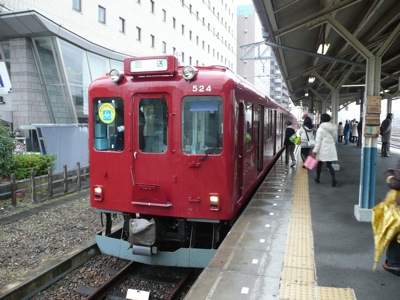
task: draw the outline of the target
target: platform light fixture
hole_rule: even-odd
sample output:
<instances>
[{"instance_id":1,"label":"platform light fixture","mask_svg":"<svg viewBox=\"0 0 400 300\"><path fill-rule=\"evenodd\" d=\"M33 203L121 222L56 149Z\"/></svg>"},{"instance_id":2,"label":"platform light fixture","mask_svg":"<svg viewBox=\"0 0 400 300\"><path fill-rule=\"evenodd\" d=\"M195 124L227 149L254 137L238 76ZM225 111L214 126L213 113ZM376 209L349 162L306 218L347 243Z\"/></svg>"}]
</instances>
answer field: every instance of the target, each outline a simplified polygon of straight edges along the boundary
<instances>
[{"instance_id":1,"label":"platform light fixture","mask_svg":"<svg viewBox=\"0 0 400 300\"><path fill-rule=\"evenodd\" d=\"M318 54L326 55L327 52L330 46L329 42L328 44L320 44L320 45L317 51Z\"/></svg>"},{"instance_id":2,"label":"platform light fixture","mask_svg":"<svg viewBox=\"0 0 400 300\"><path fill-rule=\"evenodd\" d=\"M308 79L308 83L313 83L315 81L315 77L314 76L310 76Z\"/></svg>"}]
</instances>

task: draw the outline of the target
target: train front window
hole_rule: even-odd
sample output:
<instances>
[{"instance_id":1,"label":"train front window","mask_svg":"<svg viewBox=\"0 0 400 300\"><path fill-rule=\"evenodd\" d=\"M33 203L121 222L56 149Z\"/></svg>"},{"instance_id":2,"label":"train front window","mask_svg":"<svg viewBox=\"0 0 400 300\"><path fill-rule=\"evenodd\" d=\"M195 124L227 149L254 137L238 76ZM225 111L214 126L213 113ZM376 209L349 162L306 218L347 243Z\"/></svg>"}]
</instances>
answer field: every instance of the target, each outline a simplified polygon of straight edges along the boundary
<instances>
[{"instance_id":1,"label":"train front window","mask_svg":"<svg viewBox=\"0 0 400 300\"><path fill-rule=\"evenodd\" d=\"M94 100L93 110L94 136L94 147L96 150L107 151L122 151L124 148L124 106L121 98L99 98Z\"/></svg>"},{"instance_id":2,"label":"train front window","mask_svg":"<svg viewBox=\"0 0 400 300\"><path fill-rule=\"evenodd\" d=\"M186 154L208 154L210 155L222 153L223 115L223 107L221 97L215 96L188 96L183 98L182 109L182 151Z\"/></svg>"},{"instance_id":3,"label":"train front window","mask_svg":"<svg viewBox=\"0 0 400 300\"><path fill-rule=\"evenodd\" d=\"M139 101L138 124L139 149L143 152L148 153L165 153L167 149L167 134L168 122L167 118L168 114L168 109L166 99L162 98L143 98Z\"/></svg>"}]
</instances>

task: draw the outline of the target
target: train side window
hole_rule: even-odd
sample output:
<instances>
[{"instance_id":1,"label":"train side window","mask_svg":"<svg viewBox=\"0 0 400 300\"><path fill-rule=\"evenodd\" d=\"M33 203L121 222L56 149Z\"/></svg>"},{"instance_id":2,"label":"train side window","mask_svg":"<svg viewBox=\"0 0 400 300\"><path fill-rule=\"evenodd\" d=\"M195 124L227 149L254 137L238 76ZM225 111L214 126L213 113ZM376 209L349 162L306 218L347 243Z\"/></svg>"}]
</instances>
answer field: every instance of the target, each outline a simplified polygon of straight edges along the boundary
<instances>
[{"instance_id":1,"label":"train side window","mask_svg":"<svg viewBox=\"0 0 400 300\"><path fill-rule=\"evenodd\" d=\"M139 111L138 126L139 130L138 135L139 140L138 142L140 151L147 153L165 153L167 149L167 136L168 122L167 118L168 114L168 110L167 103L165 98L142 98L139 102Z\"/></svg>"},{"instance_id":2,"label":"train side window","mask_svg":"<svg viewBox=\"0 0 400 300\"><path fill-rule=\"evenodd\" d=\"M94 138L93 145L96 150L105 151L122 151L124 148L124 109L123 100L120 98L96 98L93 107Z\"/></svg>"},{"instance_id":3,"label":"train side window","mask_svg":"<svg viewBox=\"0 0 400 300\"><path fill-rule=\"evenodd\" d=\"M218 96L188 96L183 98L182 107L182 151L186 154L206 154L213 155L221 153L223 148L222 142L223 128L223 109L222 98Z\"/></svg>"},{"instance_id":4,"label":"train side window","mask_svg":"<svg viewBox=\"0 0 400 300\"><path fill-rule=\"evenodd\" d=\"M253 104L249 103L246 106L245 119L246 117L246 125L245 140L246 150L248 150L252 148L253 142Z\"/></svg>"}]
</instances>

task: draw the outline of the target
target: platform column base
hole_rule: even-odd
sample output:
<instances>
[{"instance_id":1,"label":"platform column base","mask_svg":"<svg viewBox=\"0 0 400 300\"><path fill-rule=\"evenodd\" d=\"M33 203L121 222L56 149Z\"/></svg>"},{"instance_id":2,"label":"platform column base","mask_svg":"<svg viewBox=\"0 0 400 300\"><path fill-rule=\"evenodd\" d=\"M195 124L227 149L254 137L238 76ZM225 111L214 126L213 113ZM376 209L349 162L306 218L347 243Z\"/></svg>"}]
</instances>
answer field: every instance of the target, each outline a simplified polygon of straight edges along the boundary
<instances>
[{"instance_id":1,"label":"platform column base","mask_svg":"<svg viewBox=\"0 0 400 300\"><path fill-rule=\"evenodd\" d=\"M355 205L354 208L354 214L356 218L359 222L372 222L372 209L360 208L360 206L359 205Z\"/></svg>"}]
</instances>

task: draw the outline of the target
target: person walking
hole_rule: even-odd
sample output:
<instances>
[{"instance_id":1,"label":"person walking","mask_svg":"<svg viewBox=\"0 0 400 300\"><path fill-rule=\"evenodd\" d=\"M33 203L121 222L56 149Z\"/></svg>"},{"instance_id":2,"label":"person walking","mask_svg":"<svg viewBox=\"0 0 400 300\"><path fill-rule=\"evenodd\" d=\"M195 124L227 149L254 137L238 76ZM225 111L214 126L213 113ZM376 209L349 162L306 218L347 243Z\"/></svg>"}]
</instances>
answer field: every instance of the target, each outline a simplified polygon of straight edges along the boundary
<instances>
[{"instance_id":1,"label":"person walking","mask_svg":"<svg viewBox=\"0 0 400 300\"><path fill-rule=\"evenodd\" d=\"M380 130L382 144L381 151L381 156L384 157L390 157L390 145L391 135L392 125L393 115L392 113L388 113L386 119L381 123Z\"/></svg>"},{"instance_id":2,"label":"person walking","mask_svg":"<svg viewBox=\"0 0 400 300\"><path fill-rule=\"evenodd\" d=\"M286 165L289 165L289 155L291 158L292 162L291 167L294 167L296 163L294 152L295 148L295 144L288 139L293 135L297 133L296 132L293 127L292 122L288 120L288 121L285 122L286 127L285 134L284 142L285 150L285 161Z\"/></svg>"},{"instance_id":3,"label":"person walking","mask_svg":"<svg viewBox=\"0 0 400 300\"><path fill-rule=\"evenodd\" d=\"M301 136L301 145L300 143L301 150L300 154L303 162L304 163L306 159L309 155L312 148L314 147L315 143L315 128L310 117L306 116L304 120L302 125L298 130L296 135ZM305 168L304 165L303 168Z\"/></svg>"},{"instance_id":4,"label":"person walking","mask_svg":"<svg viewBox=\"0 0 400 300\"><path fill-rule=\"evenodd\" d=\"M337 183L335 172L332 166L332 161L336 161L338 160L336 148L336 143L337 139L338 129L336 125L330 122L331 118L328 114L325 113L321 115L321 123L316 133L315 144L312 153L312 157L318 159L317 170L317 176L315 179L315 183L320 183L320 178L323 162L327 162L327 168L328 168L332 178L332 187L336 187Z\"/></svg>"},{"instance_id":5,"label":"person walking","mask_svg":"<svg viewBox=\"0 0 400 300\"><path fill-rule=\"evenodd\" d=\"M344 127L342 122L339 122L338 129L338 142L341 143L342 143L343 138L344 134Z\"/></svg>"},{"instance_id":6,"label":"person walking","mask_svg":"<svg viewBox=\"0 0 400 300\"><path fill-rule=\"evenodd\" d=\"M346 120L343 133L344 133L344 137L345 141L344 145L348 145L350 135L351 127L350 129L350 124L349 120Z\"/></svg>"}]
</instances>

